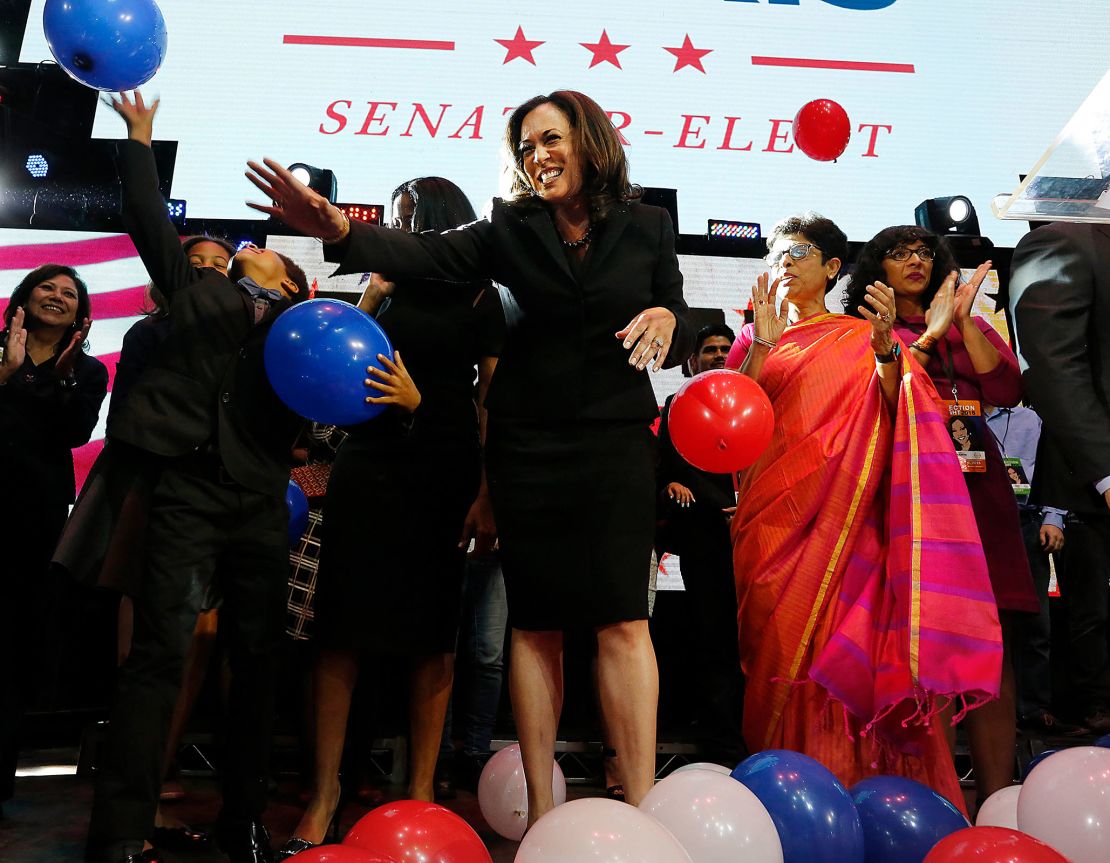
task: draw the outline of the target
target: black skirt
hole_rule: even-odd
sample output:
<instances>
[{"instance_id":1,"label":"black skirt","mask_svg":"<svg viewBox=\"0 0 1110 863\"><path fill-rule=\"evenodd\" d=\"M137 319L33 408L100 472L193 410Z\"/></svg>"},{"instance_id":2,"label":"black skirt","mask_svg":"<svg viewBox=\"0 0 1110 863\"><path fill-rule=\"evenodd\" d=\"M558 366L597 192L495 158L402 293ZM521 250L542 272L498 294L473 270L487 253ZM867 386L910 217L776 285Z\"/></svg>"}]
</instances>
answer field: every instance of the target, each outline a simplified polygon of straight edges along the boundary
<instances>
[{"instance_id":1,"label":"black skirt","mask_svg":"<svg viewBox=\"0 0 1110 863\"><path fill-rule=\"evenodd\" d=\"M487 474L498 529L510 622L513 628L539 631L601 626L622 621L648 618L648 583L655 524L655 437L644 422L603 422L543 423L499 420L491 416L487 444Z\"/></svg>"},{"instance_id":2,"label":"black skirt","mask_svg":"<svg viewBox=\"0 0 1110 863\"><path fill-rule=\"evenodd\" d=\"M414 447L352 437L340 447L330 478L324 506L316 589L315 639L325 647L361 649L384 653L421 654L454 653L459 620L465 555L458 546L462 525L478 490L480 463L476 447Z\"/></svg>"}]
</instances>

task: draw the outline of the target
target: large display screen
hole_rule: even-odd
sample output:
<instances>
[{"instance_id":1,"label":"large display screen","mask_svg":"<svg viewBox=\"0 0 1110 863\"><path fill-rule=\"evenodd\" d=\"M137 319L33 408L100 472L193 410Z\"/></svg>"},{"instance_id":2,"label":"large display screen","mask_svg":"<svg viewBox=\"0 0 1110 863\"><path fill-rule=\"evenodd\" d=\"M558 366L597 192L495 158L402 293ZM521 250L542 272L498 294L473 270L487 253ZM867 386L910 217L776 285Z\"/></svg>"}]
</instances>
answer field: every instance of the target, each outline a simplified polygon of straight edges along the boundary
<instances>
[{"instance_id":1,"label":"large display screen","mask_svg":"<svg viewBox=\"0 0 1110 863\"><path fill-rule=\"evenodd\" d=\"M163 68L143 89L162 100L154 134L179 143L172 197L186 199L190 217L239 218L250 214L242 202L257 195L241 174L247 158L307 163L336 172L340 200L382 204L401 180L437 174L458 182L477 206L498 192L499 145L506 111L535 94L571 87L591 95L609 112L625 140L636 183L677 189L682 231L702 233L709 218L750 220L767 225L790 213L813 208L838 222L853 240L865 240L885 225L912 222L914 207L926 198L962 194L974 201L984 232L999 245L1013 246L1025 226L993 220L988 207L993 195L1012 190L1105 72L1110 29L1105 0L687 0L676 2L562 0L558 5L327 0L306 4L248 0L164 0L169 49ZM852 141L836 163L814 162L794 147L789 123L803 104L818 97L837 101L851 118ZM24 63L51 59L40 25L44 0L34 0L20 58ZM101 105L93 125L95 137L123 137L121 120Z\"/></svg>"}]
</instances>

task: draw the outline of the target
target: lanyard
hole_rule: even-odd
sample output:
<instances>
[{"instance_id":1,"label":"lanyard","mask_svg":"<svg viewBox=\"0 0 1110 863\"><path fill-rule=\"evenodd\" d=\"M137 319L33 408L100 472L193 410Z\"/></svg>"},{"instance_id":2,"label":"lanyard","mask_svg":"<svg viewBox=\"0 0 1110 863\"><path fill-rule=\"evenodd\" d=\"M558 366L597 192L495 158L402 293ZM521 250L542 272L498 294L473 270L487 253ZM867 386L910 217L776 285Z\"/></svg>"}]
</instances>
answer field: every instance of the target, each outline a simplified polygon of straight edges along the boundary
<instances>
[{"instance_id":1,"label":"lanyard","mask_svg":"<svg viewBox=\"0 0 1110 863\"><path fill-rule=\"evenodd\" d=\"M951 386L951 391L953 396L953 400L959 401L958 387L955 378L954 360L952 354L952 349L945 338L938 340L938 352L942 355L943 368ZM944 352L939 350L941 343L945 348Z\"/></svg>"}]
</instances>

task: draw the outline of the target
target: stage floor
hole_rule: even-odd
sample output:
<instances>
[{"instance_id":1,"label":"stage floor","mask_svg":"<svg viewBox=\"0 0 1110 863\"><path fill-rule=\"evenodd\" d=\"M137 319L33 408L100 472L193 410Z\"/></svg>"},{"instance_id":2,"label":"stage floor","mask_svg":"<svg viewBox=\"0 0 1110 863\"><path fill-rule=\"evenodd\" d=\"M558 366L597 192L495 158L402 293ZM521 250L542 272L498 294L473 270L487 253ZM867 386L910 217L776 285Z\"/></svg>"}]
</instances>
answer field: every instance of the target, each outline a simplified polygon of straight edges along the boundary
<instances>
[{"instance_id":1,"label":"stage floor","mask_svg":"<svg viewBox=\"0 0 1110 863\"><path fill-rule=\"evenodd\" d=\"M51 750L31 753L20 762L21 773L33 772L69 771L63 775L20 776L16 781L16 797L4 804L4 816L0 823L0 859L6 863L65 863L81 861L92 796L92 779L71 774L76 760L75 751ZM188 793L185 799L165 805L164 812L194 826L203 827L214 823L220 804L218 781L210 777L183 777L182 783ZM281 782L273 794L264 819L276 849L286 840L298 822L302 809L295 782ZM495 863L512 863L518 843L503 839L487 827L481 816L476 795L460 790L457 798L443 804L467 820L485 841ZM171 863L223 863L226 859L217 849L193 852L164 852L165 859ZM369 808L357 801L345 805L340 831L347 831ZM577 785L568 788L569 799L601 795L601 788ZM404 796L403 786L383 786L387 799L398 799Z\"/></svg>"}]
</instances>

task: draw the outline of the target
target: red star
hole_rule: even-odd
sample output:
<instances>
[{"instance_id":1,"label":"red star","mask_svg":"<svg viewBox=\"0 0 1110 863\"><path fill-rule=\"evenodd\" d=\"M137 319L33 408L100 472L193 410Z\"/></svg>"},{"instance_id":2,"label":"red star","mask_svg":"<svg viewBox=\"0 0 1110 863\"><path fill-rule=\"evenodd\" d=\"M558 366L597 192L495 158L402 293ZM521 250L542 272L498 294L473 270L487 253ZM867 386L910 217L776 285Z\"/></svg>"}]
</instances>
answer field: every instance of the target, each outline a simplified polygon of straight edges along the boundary
<instances>
[{"instance_id":1,"label":"red star","mask_svg":"<svg viewBox=\"0 0 1110 863\"><path fill-rule=\"evenodd\" d=\"M702 58L709 53L712 53L713 49L698 49L693 46L688 33L681 47L675 48L663 48L677 59L673 72L677 72L688 65L705 74L705 70L702 64Z\"/></svg>"},{"instance_id":2,"label":"red star","mask_svg":"<svg viewBox=\"0 0 1110 863\"><path fill-rule=\"evenodd\" d=\"M515 36L511 39L496 39L494 40L508 50L503 65L517 58L523 59L535 66L536 63L532 52L545 42L525 39L521 26L518 26Z\"/></svg>"},{"instance_id":3,"label":"red star","mask_svg":"<svg viewBox=\"0 0 1110 863\"><path fill-rule=\"evenodd\" d=\"M603 62L608 62L620 69L621 65L617 54L631 46L612 43L608 36L604 28L598 43L579 43L593 53L593 57L589 69Z\"/></svg>"}]
</instances>

